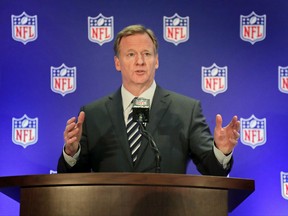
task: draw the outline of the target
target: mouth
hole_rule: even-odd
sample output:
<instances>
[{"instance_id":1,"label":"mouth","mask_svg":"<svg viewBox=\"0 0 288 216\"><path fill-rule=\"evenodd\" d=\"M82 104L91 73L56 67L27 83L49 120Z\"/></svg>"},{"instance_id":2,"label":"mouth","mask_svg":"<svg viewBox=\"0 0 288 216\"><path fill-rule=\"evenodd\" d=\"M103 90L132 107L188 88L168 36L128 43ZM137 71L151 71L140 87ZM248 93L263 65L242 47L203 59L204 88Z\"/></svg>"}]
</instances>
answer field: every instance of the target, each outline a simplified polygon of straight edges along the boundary
<instances>
[{"instance_id":1,"label":"mouth","mask_svg":"<svg viewBox=\"0 0 288 216\"><path fill-rule=\"evenodd\" d=\"M145 72L145 70L136 70L135 73L140 74L146 73Z\"/></svg>"}]
</instances>

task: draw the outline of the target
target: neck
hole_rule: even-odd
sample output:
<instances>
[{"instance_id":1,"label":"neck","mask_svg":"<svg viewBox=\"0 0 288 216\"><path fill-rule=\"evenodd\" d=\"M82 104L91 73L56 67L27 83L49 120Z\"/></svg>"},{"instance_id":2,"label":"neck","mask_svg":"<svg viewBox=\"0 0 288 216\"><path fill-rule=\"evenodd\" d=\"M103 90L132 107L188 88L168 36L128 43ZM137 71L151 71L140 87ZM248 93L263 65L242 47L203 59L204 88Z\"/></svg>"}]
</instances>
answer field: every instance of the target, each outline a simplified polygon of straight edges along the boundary
<instances>
[{"instance_id":1,"label":"neck","mask_svg":"<svg viewBox=\"0 0 288 216\"><path fill-rule=\"evenodd\" d=\"M132 94L137 97L141 95L144 92L152 85L153 81L151 83L144 85L128 85L128 86L124 84L123 85L127 91L128 91Z\"/></svg>"}]
</instances>

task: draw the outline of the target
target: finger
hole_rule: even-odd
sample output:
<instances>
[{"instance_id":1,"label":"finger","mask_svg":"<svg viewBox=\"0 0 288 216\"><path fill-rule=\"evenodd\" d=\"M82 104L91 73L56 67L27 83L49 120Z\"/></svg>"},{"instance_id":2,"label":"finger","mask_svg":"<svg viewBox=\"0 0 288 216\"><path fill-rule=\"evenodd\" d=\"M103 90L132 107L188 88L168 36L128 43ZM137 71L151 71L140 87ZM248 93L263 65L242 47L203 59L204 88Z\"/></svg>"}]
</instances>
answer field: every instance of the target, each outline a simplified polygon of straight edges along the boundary
<instances>
[{"instance_id":1,"label":"finger","mask_svg":"<svg viewBox=\"0 0 288 216\"><path fill-rule=\"evenodd\" d=\"M70 140L74 137L76 137L72 135L71 132L69 132L65 130L64 133L64 139L65 143L70 143L70 141L68 140Z\"/></svg>"},{"instance_id":2,"label":"finger","mask_svg":"<svg viewBox=\"0 0 288 216\"><path fill-rule=\"evenodd\" d=\"M77 118L73 117L71 118L67 121L65 129L63 135L64 135L64 139L66 143L71 137L71 131L73 131L76 125L75 121L76 119Z\"/></svg>"},{"instance_id":3,"label":"finger","mask_svg":"<svg viewBox=\"0 0 288 216\"><path fill-rule=\"evenodd\" d=\"M71 144L78 143L80 139L80 132L78 131L81 131L77 128L74 128L71 132L67 133L65 137L64 135L64 140L66 144L70 145Z\"/></svg>"},{"instance_id":4,"label":"finger","mask_svg":"<svg viewBox=\"0 0 288 216\"><path fill-rule=\"evenodd\" d=\"M75 128L75 122L76 118L74 117L71 118L67 121L64 133L68 133L74 126Z\"/></svg>"},{"instance_id":5,"label":"finger","mask_svg":"<svg viewBox=\"0 0 288 216\"><path fill-rule=\"evenodd\" d=\"M240 138L240 134L235 130L233 130L233 133L236 140L238 140Z\"/></svg>"},{"instance_id":6,"label":"finger","mask_svg":"<svg viewBox=\"0 0 288 216\"><path fill-rule=\"evenodd\" d=\"M72 137L68 139L65 140L65 144L68 146L69 146L76 142L77 141L77 137L73 136L75 137Z\"/></svg>"},{"instance_id":7,"label":"finger","mask_svg":"<svg viewBox=\"0 0 288 216\"><path fill-rule=\"evenodd\" d=\"M77 123L73 122L68 125L66 127L64 131L64 138L66 136L75 128L76 124Z\"/></svg>"},{"instance_id":8,"label":"finger","mask_svg":"<svg viewBox=\"0 0 288 216\"><path fill-rule=\"evenodd\" d=\"M66 125L68 125L74 122L75 122L76 118L74 117L70 118L67 122Z\"/></svg>"},{"instance_id":9,"label":"finger","mask_svg":"<svg viewBox=\"0 0 288 216\"><path fill-rule=\"evenodd\" d=\"M236 131L240 131L240 121L237 120L235 129Z\"/></svg>"},{"instance_id":10,"label":"finger","mask_svg":"<svg viewBox=\"0 0 288 216\"><path fill-rule=\"evenodd\" d=\"M222 121L223 123L222 116L219 114L217 114L216 117L216 129L221 129L222 127Z\"/></svg>"},{"instance_id":11,"label":"finger","mask_svg":"<svg viewBox=\"0 0 288 216\"><path fill-rule=\"evenodd\" d=\"M78 137L79 135L79 128L78 127L74 127L72 130L67 133L67 138L69 139L73 137Z\"/></svg>"},{"instance_id":12,"label":"finger","mask_svg":"<svg viewBox=\"0 0 288 216\"><path fill-rule=\"evenodd\" d=\"M237 116L233 116L232 120L231 120L230 124L232 127L236 127L237 125L238 117Z\"/></svg>"},{"instance_id":13,"label":"finger","mask_svg":"<svg viewBox=\"0 0 288 216\"><path fill-rule=\"evenodd\" d=\"M232 145L235 146L238 142L238 140L230 138L229 140Z\"/></svg>"},{"instance_id":14,"label":"finger","mask_svg":"<svg viewBox=\"0 0 288 216\"><path fill-rule=\"evenodd\" d=\"M81 126L83 124L85 117L85 113L82 111L81 111L78 117L77 124L77 126Z\"/></svg>"}]
</instances>

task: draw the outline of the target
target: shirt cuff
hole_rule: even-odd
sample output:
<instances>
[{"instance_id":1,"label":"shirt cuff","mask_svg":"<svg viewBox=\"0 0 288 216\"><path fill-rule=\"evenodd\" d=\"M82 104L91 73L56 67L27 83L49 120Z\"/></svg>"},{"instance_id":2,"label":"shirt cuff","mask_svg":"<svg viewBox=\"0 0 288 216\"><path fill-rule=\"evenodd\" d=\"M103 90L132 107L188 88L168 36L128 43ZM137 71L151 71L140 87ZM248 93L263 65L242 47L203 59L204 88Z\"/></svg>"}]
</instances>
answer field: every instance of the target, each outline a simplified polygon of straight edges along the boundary
<instances>
[{"instance_id":1,"label":"shirt cuff","mask_svg":"<svg viewBox=\"0 0 288 216\"><path fill-rule=\"evenodd\" d=\"M63 149L63 155L65 160L71 168L72 167L78 162L76 161L78 161L81 149L81 145L79 143L79 148L75 155L72 157L65 153L64 148ZM64 146L65 148L65 145Z\"/></svg>"},{"instance_id":2,"label":"shirt cuff","mask_svg":"<svg viewBox=\"0 0 288 216\"><path fill-rule=\"evenodd\" d=\"M223 167L225 169L227 168L230 161L232 157L232 153L227 156L220 151L214 144L213 146L213 150L216 157L218 161Z\"/></svg>"}]
</instances>

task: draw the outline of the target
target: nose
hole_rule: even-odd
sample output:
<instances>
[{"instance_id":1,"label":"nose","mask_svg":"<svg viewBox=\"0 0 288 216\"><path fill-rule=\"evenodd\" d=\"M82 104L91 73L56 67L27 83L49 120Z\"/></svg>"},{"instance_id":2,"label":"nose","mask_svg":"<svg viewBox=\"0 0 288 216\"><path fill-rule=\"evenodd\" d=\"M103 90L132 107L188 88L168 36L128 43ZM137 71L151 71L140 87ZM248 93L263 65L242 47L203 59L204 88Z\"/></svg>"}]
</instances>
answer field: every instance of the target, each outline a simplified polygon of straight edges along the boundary
<instances>
[{"instance_id":1,"label":"nose","mask_svg":"<svg viewBox=\"0 0 288 216\"><path fill-rule=\"evenodd\" d=\"M145 63L144 55L140 54L141 55L137 55L136 62L137 65L144 65Z\"/></svg>"}]
</instances>

